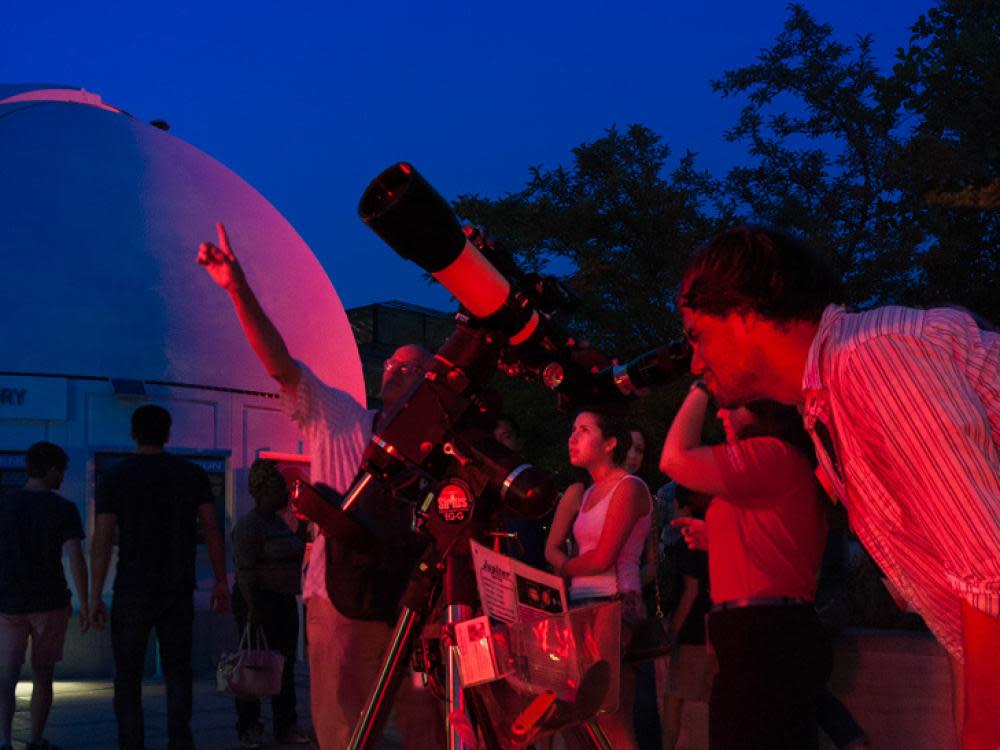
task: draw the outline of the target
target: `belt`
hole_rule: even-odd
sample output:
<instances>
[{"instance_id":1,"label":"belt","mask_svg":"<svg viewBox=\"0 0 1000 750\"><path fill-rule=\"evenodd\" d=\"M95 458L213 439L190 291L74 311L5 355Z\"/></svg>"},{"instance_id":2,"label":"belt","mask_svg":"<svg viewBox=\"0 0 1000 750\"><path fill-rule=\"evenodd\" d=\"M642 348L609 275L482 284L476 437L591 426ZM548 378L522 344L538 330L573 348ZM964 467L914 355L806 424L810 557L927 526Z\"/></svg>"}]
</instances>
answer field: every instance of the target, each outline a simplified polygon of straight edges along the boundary
<instances>
[{"instance_id":1,"label":"belt","mask_svg":"<svg viewBox=\"0 0 1000 750\"><path fill-rule=\"evenodd\" d=\"M780 597L747 598L730 600L715 604L711 607L711 611L715 612L748 607L763 606L770 607L782 607L808 605L812 603L804 599L792 597Z\"/></svg>"}]
</instances>

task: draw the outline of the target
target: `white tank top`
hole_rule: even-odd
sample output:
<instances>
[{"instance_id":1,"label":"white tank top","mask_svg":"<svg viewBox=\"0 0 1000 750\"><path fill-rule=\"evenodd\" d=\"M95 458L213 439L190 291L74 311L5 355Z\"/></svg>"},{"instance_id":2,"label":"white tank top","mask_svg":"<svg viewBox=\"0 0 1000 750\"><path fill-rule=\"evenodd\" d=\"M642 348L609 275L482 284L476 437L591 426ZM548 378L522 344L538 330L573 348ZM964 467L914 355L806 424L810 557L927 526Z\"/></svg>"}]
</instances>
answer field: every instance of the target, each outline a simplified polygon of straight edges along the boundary
<instances>
[{"instance_id":1,"label":"white tank top","mask_svg":"<svg viewBox=\"0 0 1000 750\"><path fill-rule=\"evenodd\" d=\"M646 512L637 520L620 551L616 564L598 575L574 576L570 581L570 599L575 601L588 598L611 596L621 593L641 590L640 559L650 530L651 516L651 502ZM648 499L649 493L645 483L638 476L627 474L614 484L592 507L584 509L595 485L588 486L581 500L579 511L572 528L579 554L593 550L598 544L604 525L610 501L621 482L629 478L642 484Z\"/></svg>"}]
</instances>

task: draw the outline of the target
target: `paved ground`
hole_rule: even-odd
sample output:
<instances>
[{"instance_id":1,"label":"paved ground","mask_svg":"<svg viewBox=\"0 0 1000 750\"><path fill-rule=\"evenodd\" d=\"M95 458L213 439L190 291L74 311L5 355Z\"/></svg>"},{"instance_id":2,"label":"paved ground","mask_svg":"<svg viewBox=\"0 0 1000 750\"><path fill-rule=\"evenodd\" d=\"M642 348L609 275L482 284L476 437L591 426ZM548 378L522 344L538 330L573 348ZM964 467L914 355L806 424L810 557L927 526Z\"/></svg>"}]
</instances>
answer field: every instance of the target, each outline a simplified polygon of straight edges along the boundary
<instances>
[{"instance_id":1,"label":"paved ground","mask_svg":"<svg viewBox=\"0 0 1000 750\"><path fill-rule=\"evenodd\" d=\"M946 653L927 635L880 633L856 633L841 640L832 687L872 738L872 747L914 750L955 750L950 708L950 671ZM112 709L112 688L109 680L59 681L55 685L56 694L47 732L49 740L67 750L115 750L116 727ZM196 679L193 724L198 750L229 750L236 747L235 712L231 697L216 693L213 675L204 675ZM148 749L161 750L166 746L164 687L159 680L149 679L144 692ZM685 707L684 728L678 750L703 750L707 745L707 705L689 702ZM30 683L18 684L14 734L14 750L21 750L28 738ZM300 663L297 681L298 704L302 727L310 727L308 681L304 664ZM399 750L399 743L389 730L377 750ZM824 738L822 748L832 750L832 745ZM265 701L264 716L269 720L269 708Z\"/></svg>"},{"instance_id":2,"label":"paved ground","mask_svg":"<svg viewBox=\"0 0 1000 750\"><path fill-rule=\"evenodd\" d=\"M57 680L54 687L55 697L45 736L52 743L66 750L114 750L116 746L116 727L112 705L113 690L110 680ZM198 750L229 750L237 748L234 705L231 697L215 691L214 675L196 676L192 726ZM159 679L147 679L143 693L147 747L151 750L161 750L166 747L166 709L164 684ZM30 738L29 707L31 682L20 682L17 689L16 710L13 727L14 749L20 750ZM301 727L310 728L308 680L304 667L300 667L297 683L298 708ZM399 743L390 730L379 746L379 750L398 750ZM278 745L271 742L266 747L288 750L310 747L301 745ZM270 708L266 700L263 709L264 725L270 731Z\"/></svg>"}]
</instances>

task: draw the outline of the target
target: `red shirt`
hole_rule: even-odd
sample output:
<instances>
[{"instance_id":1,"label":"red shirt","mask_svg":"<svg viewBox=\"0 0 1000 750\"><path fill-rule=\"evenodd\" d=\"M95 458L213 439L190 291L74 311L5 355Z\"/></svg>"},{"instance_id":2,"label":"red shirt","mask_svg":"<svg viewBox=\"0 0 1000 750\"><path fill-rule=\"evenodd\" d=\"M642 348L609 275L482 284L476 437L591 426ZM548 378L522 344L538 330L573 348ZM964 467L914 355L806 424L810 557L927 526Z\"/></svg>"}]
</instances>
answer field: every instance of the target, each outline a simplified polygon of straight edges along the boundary
<instances>
[{"instance_id":1,"label":"red shirt","mask_svg":"<svg viewBox=\"0 0 1000 750\"><path fill-rule=\"evenodd\" d=\"M709 564L711 596L714 603L746 598L791 597L812 601L814 595L819 567L826 540L826 517L813 471L804 454L774 437L753 437L731 444L714 446L713 454L726 490L711 502L706 516L709 538Z\"/></svg>"}]
</instances>

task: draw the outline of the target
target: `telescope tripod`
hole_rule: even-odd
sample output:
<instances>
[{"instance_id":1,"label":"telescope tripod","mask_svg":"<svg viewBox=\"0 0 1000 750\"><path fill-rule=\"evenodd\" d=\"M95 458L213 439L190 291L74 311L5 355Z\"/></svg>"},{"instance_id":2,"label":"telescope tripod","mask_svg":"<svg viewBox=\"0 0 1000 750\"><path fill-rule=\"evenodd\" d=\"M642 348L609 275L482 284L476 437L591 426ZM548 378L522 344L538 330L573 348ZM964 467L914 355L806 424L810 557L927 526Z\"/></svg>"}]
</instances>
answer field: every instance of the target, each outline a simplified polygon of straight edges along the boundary
<instances>
[{"instance_id":1,"label":"telescope tripod","mask_svg":"<svg viewBox=\"0 0 1000 750\"><path fill-rule=\"evenodd\" d=\"M391 636L377 676L351 738L348 750L372 750L382 732L401 681L406 674L414 644L443 592L447 626L472 617L478 599L468 546L468 536L464 535L444 554L439 554L435 545L431 545L416 566L402 600L403 607ZM446 709L446 728L449 750L470 750L453 717L469 712L479 728L486 750L507 750L497 738L486 712L474 695L466 702L459 671L457 646L449 645L445 661ZM614 750L605 734L596 721L589 719L573 729L582 748L597 750Z\"/></svg>"}]
</instances>

